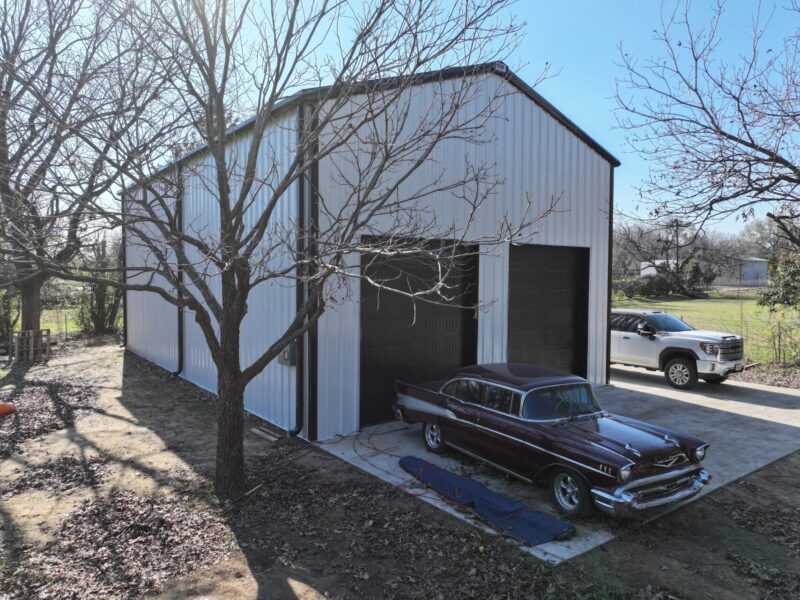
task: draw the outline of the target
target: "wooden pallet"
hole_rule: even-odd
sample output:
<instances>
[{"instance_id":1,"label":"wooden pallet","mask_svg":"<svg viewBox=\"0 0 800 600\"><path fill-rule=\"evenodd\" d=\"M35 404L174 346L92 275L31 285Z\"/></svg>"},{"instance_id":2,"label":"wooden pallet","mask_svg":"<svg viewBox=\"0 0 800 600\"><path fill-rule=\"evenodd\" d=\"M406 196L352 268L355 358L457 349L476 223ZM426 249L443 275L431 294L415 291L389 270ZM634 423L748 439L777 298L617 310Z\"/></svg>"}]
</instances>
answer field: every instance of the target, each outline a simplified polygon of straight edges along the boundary
<instances>
[{"instance_id":1,"label":"wooden pallet","mask_svg":"<svg viewBox=\"0 0 800 600\"><path fill-rule=\"evenodd\" d=\"M24 330L14 334L13 343L13 360L16 362L48 362L51 356L51 334L50 329L43 329L39 330Z\"/></svg>"}]
</instances>

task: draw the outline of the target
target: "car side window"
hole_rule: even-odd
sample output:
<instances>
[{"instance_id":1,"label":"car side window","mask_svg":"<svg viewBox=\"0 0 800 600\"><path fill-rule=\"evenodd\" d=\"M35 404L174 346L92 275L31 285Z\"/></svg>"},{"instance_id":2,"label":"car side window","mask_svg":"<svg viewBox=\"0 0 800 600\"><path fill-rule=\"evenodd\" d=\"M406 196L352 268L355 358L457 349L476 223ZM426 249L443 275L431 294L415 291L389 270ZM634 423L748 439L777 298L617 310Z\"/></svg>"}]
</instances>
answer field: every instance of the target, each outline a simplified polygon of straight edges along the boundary
<instances>
[{"instance_id":1,"label":"car side window","mask_svg":"<svg viewBox=\"0 0 800 600\"><path fill-rule=\"evenodd\" d=\"M451 396L465 402L476 404L481 404L482 399L483 385L479 382L471 380L461 379L450 382L443 388L442 393L446 395Z\"/></svg>"},{"instance_id":2,"label":"car side window","mask_svg":"<svg viewBox=\"0 0 800 600\"><path fill-rule=\"evenodd\" d=\"M457 390L457 397L465 402L476 404L480 404L483 391L483 384L473 380L463 380L459 382Z\"/></svg>"},{"instance_id":3,"label":"car side window","mask_svg":"<svg viewBox=\"0 0 800 600\"><path fill-rule=\"evenodd\" d=\"M624 331L625 315L621 314L612 314L611 319L611 329L615 331Z\"/></svg>"},{"instance_id":4,"label":"car side window","mask_svg":"<svg viewBox=\"0 0 800 600\"><path fill-rule=\"evenodd\" d=\"M449 382L442 390L441 393L445 395L455 397L457 392L457 386L459 382L458 380Z\"/></svg>"},{"instance_id":5,"label":"car side window","mask_svg":"<svg viewBox=\"0 0 800 600\"><path fill-rule=\"evenodd\" d=\"M641 323L646 323L645 319L637 316L634 316L628 320L626 329L628 332L635 333L637 332L638 325Z\"/></svg>"},{"instance_id":6,"label":"car side window","mask_svg":"<svg viewBox=\"0 0 800 600\"><path fill-rule=\"evenodd\" d=\"M511 390L492 385L486 385L486 391L484 405L487 408L506 413L513 413L515 409L515 400L514 396L517 396L516 403L516 410L518 413L519 399L519 394L516 394Z\"/></svg>"}]
</instances>

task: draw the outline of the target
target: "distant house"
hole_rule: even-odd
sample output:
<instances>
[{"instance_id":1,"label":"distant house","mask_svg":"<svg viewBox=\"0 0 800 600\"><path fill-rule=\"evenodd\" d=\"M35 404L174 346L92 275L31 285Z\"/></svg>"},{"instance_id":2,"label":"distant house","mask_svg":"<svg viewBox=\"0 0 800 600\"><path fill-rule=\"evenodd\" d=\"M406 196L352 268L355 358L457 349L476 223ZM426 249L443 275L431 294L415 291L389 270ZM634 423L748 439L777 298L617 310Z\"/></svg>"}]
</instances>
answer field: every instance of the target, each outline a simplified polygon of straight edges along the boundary
<instances>
[{"instance_id":1,"label":"distant house","mask_svg":"<svg viewBox=\"0 0 800 600\"><path fill-rule=\"evenodd\" d=\"M768 261L764 259L756 257L739 257L733 261L732 265L715 278L712 285L722 286L765 287L768 283Z\"/></svg>"},{"instance_id":2,"label":"distant house","mask_svg":"<svg viewBox=\"0 0 800 600\"><path fill-rule=\"evenodd\" d=\"M756 257L739 257L730 260L730 265L713 280L712 285L720 286L763 287L768 284L768 260ZM660 259L650 262L641 262L640 267L640 276L652 276L657 274L657 266L667 265L667 259ZM670 267L675 265L675 259L669 259Z\"/></svg>"}]
</instances>

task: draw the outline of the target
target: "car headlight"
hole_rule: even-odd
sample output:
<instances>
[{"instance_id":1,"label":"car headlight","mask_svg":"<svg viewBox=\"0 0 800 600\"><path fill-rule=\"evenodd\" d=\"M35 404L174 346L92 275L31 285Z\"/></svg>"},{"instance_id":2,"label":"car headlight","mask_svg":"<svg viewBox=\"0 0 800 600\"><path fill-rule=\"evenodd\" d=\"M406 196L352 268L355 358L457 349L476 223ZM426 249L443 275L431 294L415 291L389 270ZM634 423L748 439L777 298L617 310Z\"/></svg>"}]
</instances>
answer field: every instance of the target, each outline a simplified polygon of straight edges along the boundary
<instances>
[{"instance_id":1,"label":"car headlight","mask_svg":"<svg viewBox=\"0 0 800 600\"><path fill-rule=\"evenodd\" d=\"M707 446L702 446L698 448L697 448L694 453L695 458L698 462L702 461L705 457L706 456Z\"/></svg>"},{"instance_id":2,"label":"car headlight","mask_svg":"<svg viewBox=\"0 0 800 600\"><path fill-rule=\"evenodd\" d=\"M717 344L702 342L700 345L701 349L708 355L717 355L719 352L719 345Z\"/></svg>"},{"instance_id":3,"label":"car headlight","mask_svg":"<svg viewBox=\"0 0 800 600\"><path fill-rule=\"evenodd\" d=\"M618 477L619 481L624 483L629 480L632 474L632 470L630 466L626 466L619 469L618 473Z\"/></svg>"}]
</instances>

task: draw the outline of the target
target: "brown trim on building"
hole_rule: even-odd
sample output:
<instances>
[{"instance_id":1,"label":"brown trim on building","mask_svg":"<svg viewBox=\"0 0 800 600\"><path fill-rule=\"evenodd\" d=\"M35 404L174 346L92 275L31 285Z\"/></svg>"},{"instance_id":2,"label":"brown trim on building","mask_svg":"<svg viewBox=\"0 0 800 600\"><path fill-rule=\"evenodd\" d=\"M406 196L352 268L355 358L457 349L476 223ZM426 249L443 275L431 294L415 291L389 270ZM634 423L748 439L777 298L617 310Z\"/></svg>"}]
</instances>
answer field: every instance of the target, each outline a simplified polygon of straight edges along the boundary
<instances>
[{"instance_id":1,"label":"brown trim on building","mask_svg":"<svg viewBox=\"0 0 800 600\"><path fill-rule=\"evenodd\" d=\"M610 169L610 174L608 210L608 235L607 268L608 272L607 277L607 312L606 335L606 358L605 381L607 385L610 381L610 367L611 363L610 359L611 341L612 284L613 238L614 198L614 164Z\"/></svg>"},{"instance_id":2,"label":"brown trim on building","mask_svg":"<svg viewBox=\"0 0 800 600\"><path fill-rule=\"evenodd\" d=\"M308 336L304 335L293 343L296 345L296 400L295 425L293 429L286 431L290 437L298 435L304 429L305 407L305 343ZM297 240L296 244L298 259L304 254L305 250L305 176L300 176L297 181L298 185L298 217ZM302 280L301 267L298 260L297 270L298 282L296 286L296 309L299 314L305 301L306 287ZM301 143L305 122L304 108L301 104L298 108L298 149L302 152Z\"/></svg>"},{"instance_id":3,"label":"brown trim on building","mask_svg":"<svg viewBox=\"0 0 800 600\"><path fill-rule=\"evenodd\" d=\"M318 436L318 321L312 325L308 332L308 426L307 435L309 441L316 441ZM317 250L315 241L318 237L319 227L319 160L314 160L310 168L310 189L309 224L311 244L310 249L312 253ZM317 118L315 114L311 125L312 131L317 129ZM316 155L319 143L315 140L312 152Z\"/></svg>"}]
</instances>

